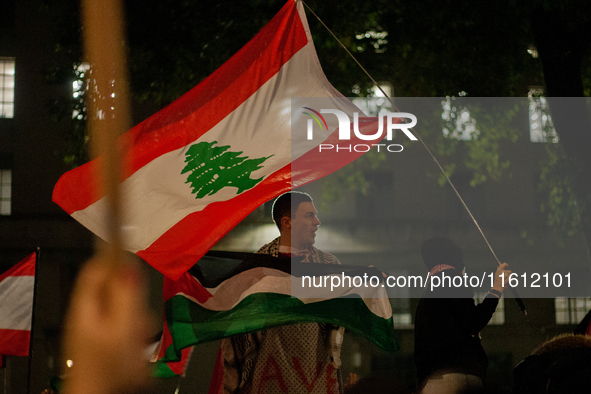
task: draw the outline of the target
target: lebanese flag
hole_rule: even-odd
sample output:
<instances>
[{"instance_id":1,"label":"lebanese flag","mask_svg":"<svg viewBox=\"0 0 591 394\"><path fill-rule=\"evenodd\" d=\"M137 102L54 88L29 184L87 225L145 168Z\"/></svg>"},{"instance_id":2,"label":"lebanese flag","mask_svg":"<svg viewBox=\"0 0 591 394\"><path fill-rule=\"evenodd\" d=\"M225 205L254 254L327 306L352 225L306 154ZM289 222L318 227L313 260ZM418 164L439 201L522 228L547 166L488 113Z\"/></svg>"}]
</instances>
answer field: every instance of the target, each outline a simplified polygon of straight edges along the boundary
<instances>
[{"instance_id":1,"label":"lebanese flag","mask_svg":"<svg viewBox=\"0 0 591 394\"><path fill-rule=\"evenodd\" d=\"M364 337L386 351L396 351L398 347L395 336L392 308L383 283L382 272L374 268L331 264L298 263L262 254L233 253L229 252L210 252L178 280L164 279L163 291L165 315L164 330L155 375L161 377L170 377L182 373L191 346L240 334L286 325L315 322L331 324L344 327ZM341 280L345 277L365 277L377 277L381 282L374 286L356 286L354 281ZM333 276L343 285L332 289ZM324 280L327 286L315 287L318 281ZM218 379L221 373L216 368Z\"/></svg>"},{"instance_id":2,"label":"lebanese flag","mask_svg":"<svg viewBox=\"0 0 591 394\"><path fill-rule=\"evenodd\" d=\"M36 253L32 253L16 265L4 273L0 277L0 354L4 355L23 356L29 356L30 339L33 309L34 286L35 276Z\"/></svg>"},{"instance_id":3,"label":"lebanese flag","mask_svg":"<svg viewBox=\"0 0 591 394\"><path fill-rule=\"evenodd\" d=\"M120 139L122 145L128 148L121 188L123 204L122 232L125 249L135 253L171 279L177 279L230 230L257 207L282 193L311 182L333 172L361 156L365 152L329 151L319 152L319 144L338 144L338 123L335 115L327 116L326 128L311 141L305 140L305 114L292 114L292 98L328 98L332 108L344 111L352 120L354 112L363 113L340 94L327 80L318 61L301 1L289 0L274 18L245 46L211 75L179 99L124 134ZM54 188L53 200L78 221L103 239L108 240L108 227L105 222L106 203L104 195L98 194L97 175L99 158L63 175ZM292 115L304 126L301 130L301 144L295 147L292 140ZM377 118L364 118L359 121L359 130L367 134L378 126ZM347 144L369 143L354 137ZM297 108L315 106L300 100Z\"/></svg>"}]
</instances>

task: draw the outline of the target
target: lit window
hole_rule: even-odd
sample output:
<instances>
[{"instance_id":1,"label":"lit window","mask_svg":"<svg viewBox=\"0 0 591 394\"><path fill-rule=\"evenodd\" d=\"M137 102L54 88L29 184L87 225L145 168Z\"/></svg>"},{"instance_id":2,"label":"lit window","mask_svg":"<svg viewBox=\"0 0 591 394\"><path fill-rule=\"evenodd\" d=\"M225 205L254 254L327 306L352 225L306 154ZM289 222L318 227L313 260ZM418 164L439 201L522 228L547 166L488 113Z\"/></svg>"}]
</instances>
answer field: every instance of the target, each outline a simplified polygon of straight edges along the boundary
<instances>
[{"instance_id":1,"label":"lit window","mask_svg":"<svg viewBox=\"0 0 591 394\"><path fill-rule=\"evenodd\" d=\"M89 63L82 63L74 67L74 71L76 78L72 84L72 94L75 101L74 109L72 115L73 119L79 120L83 120L85 117L85 113L86 111L84 99L84 94L86 90L86 86L85 82L86 74L90 68Z\"/></svg>"},{"instance_id":2,"label":"lit window","mask_svg":"<svg viewBox=\"0 0 591 394\"><path fill-rule=\"evenodd\" d=\"M396 328L401 329L412 329L413 327L410 298L410 287L402 287L396 286L387 288L388 295L392 309L393 315L393 321ZM409 272L405 270L395 271L389 273L395 277L409 277Z\"/></svg>"},{"instance_id":3,"label":"lit window","mask_svg":"<svg viewBox=\"0 0 591 394\"><path fill-rule=\"evenodd\" d=\"M393 321L394 325L398 328L405 328L411 326L412 322L412 314L409 312L405 313L394 313L393 316Z\"/></svg>"},{"instance_id":4,"label":"lit window","mask_svg":"<svg viewBox=\"0 0 591 394\"><path fill-rule=\"evenodd\" d=\"M356 35L356 39L361 41L362 40L369 40L369 44L374 48L375 53L383 53L387 50L385 46L389 41L385 38L388 36L388 32L384 31L377 32L375 31L368 31L365 33ZM366 47L359 45L357 47L357 51L361 52L365 51Z\"/></svg>"},{"instance_id":5,"label":"lit window","mask_svg":"<svg viewBox=\"0 0 591 394\"><path fill-rule=\"evenodd\" d=\"M15 58L4 58L0 57L0 118L14 118L14 99L15 77Z\"/></svg>"},{"instance_id":6,"label":"lit window","mask_svg":"<svg viewBox=\"0 0 591 394\"><path fill-rule=\"evenodd\" d=\"M534 58L538 58L538 53L537 48L533 45L529 45L527 52Z\"/></svg>"},{"instance_id":7,"label":"lit window","mask_svg":"<svg viewBox=\"0 0 591 394\"><path fill-rule=\"evenodd\" d=\"M72 118L76 120L84 120L88 117L85 99L86 92L91 88L95 93L95 100L96 112L94 115L98 119L104 119L108 116L113 117L114 113L113 101L106 98L115 98L115 80L109 80L110 90L106 96L98 91L97 81L92 76L92 71L88 63L81 63L74 66L74 70L75 78L72 82L72 95L74 99L74 108L72 114Z\"/></svg>"},{"instance_id":8,"label":"lit window","mask_svg":"<svg viewBox=\"0 0 591 394\"><path fill-rule=\"evenodd\" d=\"M533 88L528 92L529 110L530 142L548 142L558 143L558 137L553 126L547 101L542 95L543 94L543 90L539 88Z\"/></svg>"},{"instance_id":9,"label":"lit window","mask_svg":"<svg viewBox=\"0 0 591 394\"><path fill-rule=\"evenodd\" d=\"M352 101L366 116L379 116L380 111L384 110L391 111L392 105L388 97L392 98L393 86L388 82L381 82L379 88L373 85L370 95L371 96L354 98ZM353 86L353 93L359 94L360 92L359 86ZM383 94L387 94L387 97Z\"/></svg>"},{"instance_id":10,"label":"lit window","mask_svg":"<svg viewBox=\"0 0 591 394\"><path fill-rule=\"evenodd\" d=\"M497 307L491 319L487 325L503 325L505 322L505 317L504 298L501 298L498 303ZM488 293L478 293L474 296L477 299L478 303L482 302Z\"/></svg>"},{"instance_id":11,"label":"lit window","mask_svg":"<svg viewBox=\"0 0 591 394\"><path fill-rule=\"evenodd\" d=\"M455 97L447 97L442 103L442 112L441 116L444 122L443 133L446 137L466 141L476 139L479 134L479 130L476 129L476 121L472 118L468 109L457 101ZM463 97L467 94L463 91L458 94Z\"/></svg>"},{"instance_id":12,"label":"lit window","mask_svg":"<svg viewBox=\"0 0 591 394\"><path fill-rule=\"evenodd\" d=\"M555 308L556 324L578 324L584 318L591 308L591 298L568 298L560 297L555 299Z\"/></svg>"},{"instance_id":13,"label":"lit window","mask_svg":"<svg viewBox=\"0 0 591 394\"><path fill-rule=\"evenodd\" d=\"M385 93L388 97L392 97L392 92L393 88L391 84L387 82L382 82L379 87L377 86L373 86L372 88L372 92L374 97L387 97L383 94Z\"/></svg>"},{"instance_id":14,"label":"lit window","mask_svg":"<svg viewBox=\"0 0 591 394\"><path fill-rule=\"evenodd\" d=\"M0 172L0 215L11 215L11 186L12 170L2 169Z\"/></svg>"},{"instance_id":15,"label":"lit window","mask_svg":"<svg viewBox=\"0 0 591 394\"><path fill-rule=\"evenodd\" d=\"M390 300L392 307L393 317L393 321L396 328L402 329L406 329L413 328L412 321L412 316L410 302L410 298L395 298ZM404 292L408 296L409 292Z\"/></svg>"}]
</instances>

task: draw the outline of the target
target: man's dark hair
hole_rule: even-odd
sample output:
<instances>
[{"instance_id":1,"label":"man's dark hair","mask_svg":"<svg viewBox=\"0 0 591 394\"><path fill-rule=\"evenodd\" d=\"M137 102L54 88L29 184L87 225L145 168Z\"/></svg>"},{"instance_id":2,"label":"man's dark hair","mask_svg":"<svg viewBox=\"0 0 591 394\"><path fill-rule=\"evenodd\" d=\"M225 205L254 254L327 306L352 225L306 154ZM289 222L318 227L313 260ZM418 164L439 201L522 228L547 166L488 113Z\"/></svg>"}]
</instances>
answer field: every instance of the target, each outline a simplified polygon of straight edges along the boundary
<instances>
[{"instance_id":1,"label":"man's dark hair","mask_svg":"<svg viewBox=\"0 0 591 394\"><path fill-rule=\"evenodd\" d=\"M585 387L589 388L591 384L591 375L588 373L591 367L591 337L583 335L562 334L544 343L515 367L513 371L513 393L532 394L544 393L567 394L585 391Z\"/></svg>"},{"instance_id":2,"label":"man's dark hair","mask_svg":"<svg viewBox=\"0 0 591 394\"><path fill-rule=\"evenodd\" d=\"M290 217L290 219L302 202L313 202L312 197L308 194L304 192L295 191L291 191L283 194L278 197L274 202L272 208L272 216L275 223L281 232L281 219L284 217Z\"/></svg>"},{"instance_id":3,"label":"man's dark hair","mask_svg":"<svg viewBox=\"0 0 591 394\"><path fill-rule=\"evenodd\" d=\"M449 265L460 271L464 268L464 266L461 249L450 239L439 237L435 237L429 239L424 242L421 248L421 252L425 265L430 270L436 266L442 264Z\"/></svg>"}]
</instances>

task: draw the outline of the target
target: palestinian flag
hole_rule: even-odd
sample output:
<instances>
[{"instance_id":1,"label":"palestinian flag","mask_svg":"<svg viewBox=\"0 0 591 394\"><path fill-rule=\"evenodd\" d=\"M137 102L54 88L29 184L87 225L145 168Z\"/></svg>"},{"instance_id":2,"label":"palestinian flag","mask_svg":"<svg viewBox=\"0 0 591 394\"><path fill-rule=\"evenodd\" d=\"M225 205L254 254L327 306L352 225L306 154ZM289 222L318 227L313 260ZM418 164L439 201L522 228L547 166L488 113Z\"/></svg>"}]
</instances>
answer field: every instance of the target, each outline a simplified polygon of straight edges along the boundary
<instances>
[{"instance_id":1,"label":"palestinian flag","mask_svg":"<svg viewBox=\"0 0 591 394\"><path fill-rule=\"evenodd\" d=\"M163 294L165 301L165 326L156 375L162 377L174 376L182 372L186 351L194 345L243 333L254 332L278 326L312 322L327 323L343 327L362 335L375 344L388 351L395 351L398 347L395 339L391 306L382 282L366 287L356 287L351 284L330 290L331 277L376 277L382 279L382 272L373 268L327 264L294 263L288 260L261 254L247 254L223 252L210 252L176 282L165 278ZM328 281L328 287L301 288L303 277L306 284ZM296 289L299 297L291 296ZM317 279L308 282L308 277Z\"/></svg>"},{"instance_id":2,"label":"palestinian flag","mask_svg":"<svg viewBox=\"0 0 591 394\"><path fill-rule=\"evenodd\" d=\"M338 144L338 121L332 115L310 142L306 137L306 109L299 108L302 146L293 147L291 98L327 98L330 108L342 111L354 120L354 112L362 113L328 82L319 64L301 1L289 0L274 18L244 47L210 76L175 102L125 133L119 141L128 149L121 187L123 204L122 233L126 249L134 252L169 278L177 279L198 260L223 236L258 206L282 193L329 174L361 156L365 152L345 151L318 152L319 143ZM54 188L53 200L83 225L102 238L108 240L108 227L105 221L106 199L99 191L96 174L100 158L63 175ZM361 118L358 129L368 135L378 127L377 119ZM314 107L315 102L308 104L300 99L300 107ZM369 143L354 137L347 143Z\"/></svg>"},{"instance_id":3,"label":"palestinian flag","mask_svg":"<svg viewBox=\"0 0 591 394\"><path fill-rule=\"evenodd\" d=\"M0 355L29 356L30 338L32 321L35 278L36 253L32 253L0 276Z\"/></svg>"}]
</instances>

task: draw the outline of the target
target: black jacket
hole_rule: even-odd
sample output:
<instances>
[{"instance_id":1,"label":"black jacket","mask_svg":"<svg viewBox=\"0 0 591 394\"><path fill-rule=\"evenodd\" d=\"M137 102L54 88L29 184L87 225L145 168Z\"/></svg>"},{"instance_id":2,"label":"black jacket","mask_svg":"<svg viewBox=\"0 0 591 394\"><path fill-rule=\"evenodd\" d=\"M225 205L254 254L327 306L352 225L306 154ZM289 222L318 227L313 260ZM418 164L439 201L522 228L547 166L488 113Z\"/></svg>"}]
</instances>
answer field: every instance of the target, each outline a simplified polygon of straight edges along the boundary
<instances>
[{"instance_id":1,"label":"black jacket","mask_svg":"<svg viewBox=\"0 0 591 394\"><path fill-rule=\"evenodd\" d=\"M417 380L419 385L432 373L439 370L459 373L470 374L480 377L484 383L488 360L479 340L479 333L487 324L491 318L498 304L498 299L494 296L489 294L480 305L475 305L473 298L474 294L470 287L449 288L436 288L430 291L430 283L418 305L415 321L415 350L414 355L417 372ZM455 270L447 270L434 275L441 277L444 272L446 276L455 275L461 275Z\"/></svg>"}]
</instances>

